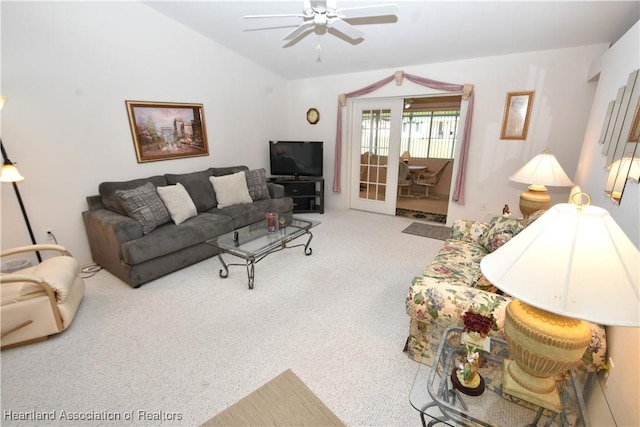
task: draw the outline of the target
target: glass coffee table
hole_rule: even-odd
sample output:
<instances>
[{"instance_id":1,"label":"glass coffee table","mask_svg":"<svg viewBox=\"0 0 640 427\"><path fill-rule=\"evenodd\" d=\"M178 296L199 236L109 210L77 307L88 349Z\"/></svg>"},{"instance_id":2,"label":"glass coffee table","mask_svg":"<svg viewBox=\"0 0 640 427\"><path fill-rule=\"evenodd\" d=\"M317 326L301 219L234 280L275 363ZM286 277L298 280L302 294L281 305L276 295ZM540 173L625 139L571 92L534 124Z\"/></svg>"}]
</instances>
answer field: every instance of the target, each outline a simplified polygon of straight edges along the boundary
<instances>
[{"instance_id":1,"label":"glass coffee table","mask_svg":"<svg viewBox=\"0 0 640 427\"><path fill-rule=\"evenodd\" d=\"M313 236L310 229L320 224L320 221L311 220L299 218L288 215L279 215L279 229L274 232L268 232L266 219L249 225L207 241L206 243L219 248L221 252L218 257L223 267L219 272L220 277L224 278L228 277L229 271L228 267L234 265L239 266L246 265L249 290L254 288L255 264L272 253L285 249L304 246L304 252L307 256L312 254L312 250L309 246ZM226 264L222 257L223 252L245 260L245 264L233 263ZM288 245L288 243L305 235L308 236L306 243Z\"/></svg>"},{"instance_id":2,"label":"glass coffee table","mask_svg":"<svg viewBox=\"0 0 640 427\"><path fill-rule=\"evenodd\" d=\"M479 396L471 396L460 392L452 385L451 374L465 353L465 347L460 342L462 328L456 327L444 328L435 324L429 327L434 329L430 335L431 339L423 357L431 360L432 367L423 363L419 364L410 396L410 403L420 414L423 427L439 424L454 426L537 426L541 420L548 426L590 425L584 402L582 389L575 373L570 370L558 387L563 405L563 411L557 414L511 396L503 395L501 390L503 361L508 355L507 343L499 338L490 337L490 352L481 351L481 364L478 371L484 379L485 391ZM428 425L425 419L430 419Z\"/></svg>"}]
</instances>

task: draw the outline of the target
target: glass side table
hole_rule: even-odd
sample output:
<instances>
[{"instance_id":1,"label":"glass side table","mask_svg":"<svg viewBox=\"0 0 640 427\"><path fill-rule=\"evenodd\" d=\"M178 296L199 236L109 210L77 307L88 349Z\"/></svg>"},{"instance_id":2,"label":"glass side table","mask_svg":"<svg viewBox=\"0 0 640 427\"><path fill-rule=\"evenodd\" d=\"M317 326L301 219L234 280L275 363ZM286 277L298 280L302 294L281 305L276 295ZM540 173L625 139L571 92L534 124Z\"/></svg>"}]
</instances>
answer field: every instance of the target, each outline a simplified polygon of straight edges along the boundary
<instances>
[{"instance_id":1,"label":"glass side table","mask_svg":"<svg viewBox=\"0 0 640 427\"><path fill-rule=\"evenodd\" d=\"M565 379L558 384L564 410L557 414L510 396L503 396L501 389L503 359L508 356L508 348L505 341L491 336L489 352L481 351L481 365L478 371L485 381L485 392L479 396L471 396L463 394L454 388L450 377L451 373L465 354L465 346L460 342L462 327L449 327L445 329L436 325L430 325L435 329L431 336L441 336L439 343L430 342L427 351L434 353L433 368L423 363L419 364L410 395L411 405L419 411L423 427L439 424L454 426L502 426L506 427L521 426L536 426L543 420L546 426L590 426L580 385L574 372L568 372ZM442 331L441 335L436 333Z\"/></svg>"}]
</instances>

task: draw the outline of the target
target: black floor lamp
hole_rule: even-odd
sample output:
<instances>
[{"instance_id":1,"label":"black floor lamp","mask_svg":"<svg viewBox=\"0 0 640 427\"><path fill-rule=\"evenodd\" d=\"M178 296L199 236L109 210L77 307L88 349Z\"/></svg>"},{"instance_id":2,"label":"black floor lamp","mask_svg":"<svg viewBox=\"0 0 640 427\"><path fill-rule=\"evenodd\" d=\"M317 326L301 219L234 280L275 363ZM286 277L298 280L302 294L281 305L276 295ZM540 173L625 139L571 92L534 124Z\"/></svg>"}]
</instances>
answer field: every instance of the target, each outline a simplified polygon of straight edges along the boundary
<instances>
[{"instance_id":1,"label":"black floor lamp","mask_svg":"<svg viewBox=\"0 0 640 427\"><path fill-rule=\"evenodd\" d=\"M20 193L16 183L25 179L19 172L15 165L10 161L8 157L1 139L0 137L0 146L3 159L3 164L0 179L1 182L8 182L12 183L16 195L32 242L35 246L36 242ZM39 262L43 262L40 253L36 250L36 255Z\"/></svg>"}]
</instances>

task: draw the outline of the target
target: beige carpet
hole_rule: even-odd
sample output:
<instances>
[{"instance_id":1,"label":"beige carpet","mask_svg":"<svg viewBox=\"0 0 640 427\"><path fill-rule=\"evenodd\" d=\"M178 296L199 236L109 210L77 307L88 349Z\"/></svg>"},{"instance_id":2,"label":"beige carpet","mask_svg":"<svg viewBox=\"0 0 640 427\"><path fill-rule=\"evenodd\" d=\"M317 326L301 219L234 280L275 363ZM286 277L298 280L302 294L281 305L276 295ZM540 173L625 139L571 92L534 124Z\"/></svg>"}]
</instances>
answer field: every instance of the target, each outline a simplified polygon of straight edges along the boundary
<instances>
[{"instance_id":1,"label":"beige carpet","mask_svg":"<svg viewBox=\"0 0 640 427\"><path fill-rule=\"evenodd\" d=\"M404 304L412 278L421 275L428 262L437 254L444 242L401 233L402 229L417 220L344 209L327 209L324 214L299 214L303 217L323 222L313 232L312 255L307 257L301 247L275 253L257 264L255 288L248 290L246 267L233 268L226 280L217 276L221 265L216 256L134 289L104 270L86 280L86 294L68 330L43 342L2 351L0 365L0 412L27 413L61 411L84 414L91 408L122 414L133 412L135 418L128 423L96 419L79 422L35 421L0 419L1 427L58 427L70 424L79 427L197 427L290 368L341 421L349 426L421 426L418 413L407 401L418 365L400 350L410 330ZM138 411L154 416L138 419Z\"/></svg>"},{"instance_id":2,"label":"beige carpet","mask_svg":"<svg viewBox=\"0 0 640 427\"><path fill-rule=\"evenodd\" d=\"M209 420L202 426L344 426L345 424L328 408L314 394L292 371L288 369L258 389Z\"/></svg>"}]
</instances>

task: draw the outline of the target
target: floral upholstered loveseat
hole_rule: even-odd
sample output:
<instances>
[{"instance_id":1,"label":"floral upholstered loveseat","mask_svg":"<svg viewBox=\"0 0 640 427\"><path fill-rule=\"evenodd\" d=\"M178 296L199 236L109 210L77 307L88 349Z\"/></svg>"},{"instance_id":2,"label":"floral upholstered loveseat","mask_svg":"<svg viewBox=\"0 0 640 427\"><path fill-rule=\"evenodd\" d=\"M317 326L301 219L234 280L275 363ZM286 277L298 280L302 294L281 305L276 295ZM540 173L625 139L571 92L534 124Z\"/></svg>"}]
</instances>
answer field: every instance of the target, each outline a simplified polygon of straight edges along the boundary
<instances>
[{"instance_id":1,"label":"floral upholstered loveseat","mask_svg":"<svg viewBox=\"0 0 640 427\"><path fill-rule=\"evenodd\" d=\"M510 218L507 214L496 218L491 223L463 220L458 220L453 224L450 238L445 242L444 246L426 268L422 276L413 278L406 301L406 311L410 318L410 332L406 348L409 355L414 360L429 364L429 356L426 350L430 340L440 340L432 325L437 324L439 332L448 326L463 326L462 316L471 306L490 305L497 301L497 307L493 312L496 326L489 334L504 338L505 309L512 298L501 294L480 272L480 262L483 257L498 248L540 216L544 211L539 211L522 220ZM604 326L589 323L592 333L591 343L585 352L582 361L586 370L592 372L606 368L606 338Z\"/></svg>"}]
</instances>

